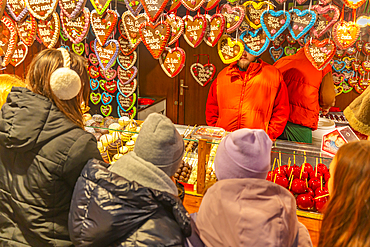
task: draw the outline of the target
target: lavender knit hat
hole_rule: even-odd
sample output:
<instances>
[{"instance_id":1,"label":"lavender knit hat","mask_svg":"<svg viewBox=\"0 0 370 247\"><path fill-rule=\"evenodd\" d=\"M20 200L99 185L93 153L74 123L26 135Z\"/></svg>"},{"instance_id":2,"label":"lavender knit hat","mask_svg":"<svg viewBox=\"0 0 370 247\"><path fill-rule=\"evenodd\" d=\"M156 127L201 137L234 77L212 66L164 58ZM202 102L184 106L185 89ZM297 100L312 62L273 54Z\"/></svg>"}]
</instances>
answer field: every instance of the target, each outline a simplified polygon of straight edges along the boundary
<instances>
[{"instance_id":1,"label":"lavender knit hat","mask_svg":"<svg viewBox=\"0 0 370 247\"><path fill-rule=\"evenodd\" d=\"M272 142L264 130L258 129L249 129L245 128L245 129L236 130L224 138L219 145L214 162L216 175L218 180L238 178L256 178L265 179L270 168L271 162L271 152Z\"/></svg>"}]
</instances>

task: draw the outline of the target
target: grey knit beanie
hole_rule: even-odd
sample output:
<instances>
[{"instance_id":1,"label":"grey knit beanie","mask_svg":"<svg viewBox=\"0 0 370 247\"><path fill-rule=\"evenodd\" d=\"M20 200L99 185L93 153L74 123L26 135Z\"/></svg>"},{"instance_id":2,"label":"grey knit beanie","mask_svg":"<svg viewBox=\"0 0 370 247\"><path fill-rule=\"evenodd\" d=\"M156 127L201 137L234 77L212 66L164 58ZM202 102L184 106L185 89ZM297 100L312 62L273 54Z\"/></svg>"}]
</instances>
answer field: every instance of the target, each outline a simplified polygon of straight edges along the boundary
<instances>
[{"instance_id":1,"label":"grey knit beanie","mask_svg":"<svg viewBox=\"0 0 370 247\"><path fill-rule=\"evenodd\" d=\"M137 156L155 165L163 171L169 176L173 176L177 170L183 157L184 151L184 142L171 120L165 116L157 113L152 113L147 117L142 126L135 144L134 151Z\"/></svg>"}]
</instances>

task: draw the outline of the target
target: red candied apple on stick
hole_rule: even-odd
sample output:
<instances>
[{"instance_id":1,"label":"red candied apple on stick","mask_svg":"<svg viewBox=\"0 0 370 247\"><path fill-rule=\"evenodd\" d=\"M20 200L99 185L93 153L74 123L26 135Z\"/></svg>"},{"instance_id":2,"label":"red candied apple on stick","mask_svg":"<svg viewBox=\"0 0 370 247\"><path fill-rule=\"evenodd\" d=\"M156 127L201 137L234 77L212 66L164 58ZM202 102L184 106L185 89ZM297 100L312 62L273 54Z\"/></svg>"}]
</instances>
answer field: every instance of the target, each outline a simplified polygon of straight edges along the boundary
<instances>
[{"instance_id":1,"label":"red candied apple on stick","mask_svg":"<svg viewBox=\"0 0 370 247\"><path fill-rule=\"evenodd\" d=\"M304 163L305 167L304 165L304 171L306 171L309 175L311 171L312 173L313 169L312 165L308 163Z\"/></svg>"},{"instance_id":2,"label":"red candied apple on stick","mask_svg":"<svg viewBox=\"0 0 370 247\"><path fill-rule=\"evenodd\" d=\"M283 187L288 188L289 184L289 182L286 176L277 175L275 181L275 183L281 185Z\"/></svg>"},{"instance_id":3,"label":"red candied apple on stick","mask_svg":"<svg viewBox=\"0 0 370 247\"><path fill-rule=\"evenodd\" d=\"M305 210L310 210L314 208L314 200L312 196L308 194L299 194L296 199L296 203L298 207L299 208Z\"/></svg>"},{"instance_id":4,"label":"red candied apple on stick","mask_svg":"<svg viewBox=\"0 0 370 247\"><path fill-rule=\"evenodd\" d=\"M311 195L314 199L315 195L315 194L312 188L308 187L307 190L307 194Z\"/></svg>"},{"instance_id":5,"label":"red candied apple on stick","mask_svg":"<svg viewBox=\"0 0 370 247\"><path fill-rule=\"evenodd\" d=\"M311 178L308 183L308 186L314 191L316 191L316 189L321 188L321 181L317 178L313 177L315 178Z\"/></svg>"},{"instance_id":6,"label":"red candied apple on stick","mask_svg":"<svg viewBox=\"0 0 370 247\"><path fill-rule=\"evenodd\" d=\"M266 180L271 181L273 181L274 173L273 171L269 171L267 175Z\"/></svg>"},{"instance_id":7,"label":"red candied apple on stick","mask_svg":"<svg viewBox=\"0 0 370 247\"><path fill-rule=\"evenodd\" d=\"M328 173L329 171L330 170L326 167L327 166L321 163L320 162L317 166L317 172L320 172L322 174Z\"/></svg>"},{"instance_id":8,"label":"red candied apple on stick","mask_svg":"<svg viewBox=\"0 0 370 247\"><path fill-rule=\"evenodd\" d=\"M326 197L314 198L315 203L315 207L318 212L322 213L324 211L326 204L328 200L328 196L324 196Z\"/></svg>"},{"instance_id":9,"label":"red candied apple on stick","mask_svg":"<svg viewBox=\"0 0 370 247\"><path fill-rule=\"evenodd\" d=\"M292 191L297 194L302 194L306 192L307 188L306 182L298 178L295 178L292 183L291 188Z\"/></svg>"}]
</instances>

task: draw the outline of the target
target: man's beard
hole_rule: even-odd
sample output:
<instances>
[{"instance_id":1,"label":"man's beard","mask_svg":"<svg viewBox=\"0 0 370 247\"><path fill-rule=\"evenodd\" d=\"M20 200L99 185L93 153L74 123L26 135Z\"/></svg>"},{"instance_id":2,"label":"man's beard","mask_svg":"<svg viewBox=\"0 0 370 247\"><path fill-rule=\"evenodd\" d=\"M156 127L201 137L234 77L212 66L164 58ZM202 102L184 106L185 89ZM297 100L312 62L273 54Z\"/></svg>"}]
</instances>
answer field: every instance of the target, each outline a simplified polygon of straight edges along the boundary
<instances>
[{"instance_id":1,"label":"man's beard","mask_svg":"<svg viewBox=\"0 0 370 247\"><path fill-rule=\"evenodd\" d=\"M238 65L240 69L245 70L247 69L250 63L250 61L246 60L239 60L237 64Z\"/></svg>"}]
</instances>

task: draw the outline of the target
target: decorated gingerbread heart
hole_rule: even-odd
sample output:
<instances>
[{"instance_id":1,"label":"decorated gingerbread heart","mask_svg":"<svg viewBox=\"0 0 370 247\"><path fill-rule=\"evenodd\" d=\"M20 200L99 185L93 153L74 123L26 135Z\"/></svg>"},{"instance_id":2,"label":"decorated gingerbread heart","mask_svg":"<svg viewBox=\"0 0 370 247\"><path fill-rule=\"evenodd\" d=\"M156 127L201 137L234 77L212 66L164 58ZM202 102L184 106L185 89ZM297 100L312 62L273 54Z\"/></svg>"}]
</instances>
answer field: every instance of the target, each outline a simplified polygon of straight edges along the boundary
<instances>
[{"instance_id":1,"label":"decorated gingerbread heart","mask_svg":"<svg viewBox=\"0 0 370 247\"><path fill-rule=\"evenodd\" d=\"M364 89L361 88L359 84L356 84L354 87L355 91L360 94L362 94L364 90Z\"/></svg>"},{"instance_id":2,"label":"decorated gingerbread heart","mask_svg":"<svg viewBox=\"0 0 370 247\"><path fill-rule=\"evenodd\" d=\"M169 0L140 0L140 1L143 6L145 10L145 12L149 18L150 21L154 23L159 16L163 11L166 5Z\"/></svg>"},{"instance_id":3,"label":"decorated gingerbread heart","mask_svg":"<svg viewBox=\"0 0 370 247\"><path fill-rule=\"evenodd\" d=\"M119 117L128 117L130 119L134 119L134 118L136 115L137 111L135 105L131 110L126 112L121 109L121 107L117 107L117 113Z\"/></svg>"},{"instance_id":4,"label":"decorated gingerbread heart","mask_svg":"<svg viewBox=\"0 0 370 247\"><path fill-rule=\"evenodd\" d=\"M345 69L342 71L342 73L344 76L344 80L347 81L348 81L348 79L353 77L355 76L355 72L353 70L349 70Z\"/></svg>"},{"instance_id":5,"label":"decorated gingerbread heart","mask_svg":"<svg viewBox=\"0 0 370 247\"><path fill-rule=\"evenodd\" d=\"M206 63L208 64L203 65L197 62L197 63L192 64L190 67L190 71L193 77L200 85L204 87L205 86L210 82L211 82L216 72L216 69L214 65L212 64Z\"/></svg>"},{"instance_id":6,"label":"decorated gingerbread heart","mask_svg":"<svg viewBox=\"0 0 370 247\"><path fill-rule=\"evenodd\" d=\"M126 97L123 95L119 93L118 92L116 99L119 107L125 112L130 111L134 106L136 102L136 93L134 93L130 96Z\"/></svg>"},{"instance_id":7,"label":"decorated gingerbread heart","mask_svg":"<svg viewBox=\"0 0 370 247\"><path fill-rule=\"evenodd\" d=\"M96 93L92 92L90 94L90 101L95 105L96 105L100 102L101 98L101 94L100 93Z\"/></svg>"},{"instance_id":8,"label":"decorated gingerbread heart","mask_svg":"<svg viewBox=\"0 0 370 247\"><path fill-rule=\"evenodd\" d=\"M302 11L298 9L292 9L290 10L291 20L290 25L288 26L290 33L295 40L297 40L307 33L314 25L316 21L317 15L314 11L310 10L304 10Z\"/></svg>"},{"instance_id":9,"label":"decorated gingerbread heart","mask_svg":"<svg viewBox=\"0 0 370 247\"><path fill-rule=\"evenodd\" d=\"M286 35L284 34L279 35L274 41L273 39L273 46L276 48L280 47L284 42L286 38Z\"/></svg>"},{"instance_id":10,"label":"decorated gingerbread heart","mask_svg":"<svg viewBox=\"0 0 370 247\"><path fill-rule=\"evenodd\" d=\"M116 12L112 10L107 10L106 14L104 16L100 16L96 11L97 10L93 10L91 13L90 18L91 18L90 22L94 32L98 41L101 46L105 45L106 42L108 38L114 29L116 25L118 17L117 16Z\"/></svg>"},{"instance_id":11,"label":"decorated gingerbread heart","mask_svg":"<svg viewBox=\"0 0 370 247\"><path fill-rule=\"evenodd\" d=\"M134 52L128 55L124 55L121 53L120 52L117 58L117 61L120 66L124 69L127 70L131 68L136 62L137 58L137 54L134 50Z\"/></svg>"},{"instance_id":12,"label":"decorated gingerbread heart","mask_svg":"<svg viewBox=\"0 0 370 247\"><path fill-rule=\"evenodd\" d=\"M161 54L163 51L168 41L170 32L170 27L168 23L164 21L159 21L156 25L146 22L141 24L139 31L141 37L144 44L147 48L153 57L154 59L158 59Z\"/></svg>"},{"instance_id":13,"label":"decorated gingerbread heart","mask_svg":"<svg viewBox=\"0 0 370 247\"><path fill-rule=\"evenodd\" d=\"M217 14L217 13L212 16L208 15L205 15L205 16L207 20L207 27L206 32L203 38L207 45L213 47L215 46L222 35L225 27L225 20L223 15L221 14Z\"/></svg>"},{"instance_id":14,"label":"decorated gingerbread heart","mask_svg":"<svg viewBox=\"0 0 370 247\"><path fill-rule=\"evenodd\" d=\"M98 68L94 66L90 66L88 71L90 76L90 78L96 79L97 78L100 76L99 68Z\"/></svg>"},{"instance_id":15,"label":"decorated gingerbread heart","mask_svg":"<svg viewBox=\"0 0 370 247\"><path fill-rule=\"evenodd\" d=\"M312 6L312 9L317 12L317 19L315 24L313 28L312 27L312 32L316 38L319 38L327 32L333 26L335 22L339 19L340 13L339 8L334 5L320 6L322 5L316 5Z\"/></svg>"},{"instance_id":16,"label":"decorated gingerbread heart","mask_svg":"<svg viewBox=\"0 0 370 247\"><path fill-rule=\"evenodd\" d=\"M0 40L1 56L3 56L2 63L0 65L4 67L8 65L11 60L11 59L16 48L17 40L17 35L16 28L13 22L8 16L4 15L1 19L1 25Z\"/></svg>"},{"instance_id":17,"label":"decorated gingerbread heart","mask_svg":"<svg viewBox=\"0 0 370 247\"><path fill-rule=\"evenodd\" d=\"M337 60L334 60L334 62L332 66L335 71L338 72L342 71L346 66L346 62Z\"/></svg>"},{"instance_id":18,"label":"decorated gingerbread heart","mask_svg":"<svg viewBox=\"0 0 370 247\"><path fill-rule=\"evenodd\" d=\"M175 43L183 33L184 31L184 22L182 18L173 14L168 14L170 15L166 15L165 21L169 24L171 32L169 42L168 40L168 45L171 45Z\"/></svg>"},{"instance_id":19,"label":"decorated gingerbread heart","mask_svg":"<svg viewBox=\"0 0 370 247\"><path fill-rule=\"evenodd\" d=\"M25 19L20 22L17 22L17 30L19 38L20 38L25 45L30 46L32 45L35 39L37 26L36 20L32 15L28 15Z\"/></svg>"},{"instance_id":20,"label":"decorated gingerbread heart","mask_svg":"<svg viewBox=\"0 0 370 247\"><path fill-rule=\"evenodd\" d=\"M362 67L366 72L370 72L370 61L363 61L362 63Z\"/></svg>"},{"instance_id":21,"label":"decorated gingerbread heart","mask_svg":"<svg viewBox=\"0 0 370 247\"><path fill-rule=\"evenodd\" d=\"M325 68L326 66L334 56L336 48L334 42L329 39L325 39L321 41L314 39L311 41L307 42L305 46L304 47L304 51L306 55L306 56L312 64L316 69L321 70Z\"/></svg>"},{"instance_id":22,"label":"decorated gingerbread heart","mask_svg":"<svg viewBox=\"0 0 370 247\"><path fill-rule=\"evenodd\" d=\"M355 43L355 47L358 52L362 52L363 45L365 44L365 41L361 40L357 40Z\"/></svg>"},{"instance_id":23,"label":"decorated gingerbread heart","mask_svg":"<svg viewBox=\"0 0 370 247\"><path fill-rule=\"evenodd\" d=\"M91 77L90 82L90 87L92 91L94 91L98 89L99 87L99 80L95 79L92 79Z\"/></svg>"},{"instance_id":24,"label":"decorated gingerbread heart","mask_svg":"<svg viewBox=\"0 0 370 247\"><path fill-rule=\"evenodd\" d=\"M60 14L62 26L63 30L65 34L72 43L77 44L84 40L89 30L90 26L90 13L88 9L89 8L84 8L82 12L74 19L69 19L62 11Z\"/></svg>"},{"instance_id":25,"label":"decorated gingerbread heart","mask_svg":"<svg viewBox=\"0 0 370 247\"><path fill-rule=\"evenodd\" d=\"M91 3L95 9L95 10L100 16L104 14L109 6L111 1L112 0L90 0Z\"/></svg>"},{"instance_id":26,"label":"decorated gingerbread heart","mask_svg":"<svg viewBox=\"0 0 370 247\"><path fill-rule=\"evenodd\" d=\"M343 91L343 87L341 85L339 86L334 86L335 90L336 96L340 95Z\"/></svg>"},{"instance_id":27,"label":"decorated gingerbread heart","mask_svg":"<svg viewBox=\"0 0 370 247\"><path fill-rule=\"evenodd\" d=\"M78 55L82 56L84 52L85 48L85 47L84 43L81 43L75 44L73 42L72 46L72 50Z\"/></svg>"},{"instance_id":28,"label":"decorated gingerbread heart","mask_svg":"<svg viewBox=\"0 0 370 247\"><path fill-rule=\"evenodd\" d=\"M344 80L344 75L342 73L338 73L334 72L333 74L332 72L333 80L334 84L338 86L339 85L341 85Z\"/></svg>"},{"instance_id":29,"label":"decorated gingerbread heart","mask_svg":"<svg viewBox=\"0 0 370 247\"><path fill-rule=\"evenodd\" d=\"M54 12L57 6L58 1L56 0L41 0L43 1L35 0L24 0L27 8L31 15L40 20L45 20L49 18Z\"/></svg>"},{"instance_id":30,"label":"decorated gingerbread heart","mask_svg":"<svg viewBox=\"0 0 370 247\"><path fill-rule=\"evenodd\" d=\"M359 36L360 31L360 27L354 22L347 22L343 20L334 24L333 28L333 32L334 40L339 49L346 49L354 44Z\"/></svg>"},{"instance_id":31,"label":"decorated gingerbread heart","mask_svg":"<svg viewBox=\"0 0 370 247\"><path fill-rule=\"evenodd\" d=\"M224 17L226 22L226 30L224 30L228 33L231 33L235 31L239 26L242 22L244 18L245 14L245 12L243 8L239 6L235 6L233 7L228 4L224 4L221 8L221 13Z\"/></svg>"},{"instance_id":32,"label":"decorated gingerbread heart","mask_svg":"<svg viewBox=\"0 0 370 247\"><path fill-rule=\"evenodd\" d=\"M101 46L97 41L97 39L95 39L94 46L95 53L99 62L100 67L104 70L106 70L110 68L115 62L119 49L119 45L117 41L115 40L109 40L107 41L105 46Z\"/></svg>"},{"instance_id":33,"label":"decorated gingerbread heart","mask_svg":"<svg viewBox=\"0 0 370 247\"><path fill-rule=\"evenodd\" d=\"M246 10L245 14L245 18L248 24L254 29L262 28L261 27L261 25L260 18L263 12L269 8L274 10L274 5L269 2L264 1L262 2L247 1L242 5L244 6Z\"/></svg>"},{"instance_id":34,"label":"decorated gingerbread heart","mask_svg":"<svg viewBox=\"0 0 370 247\"><path fill-rule=\"evenodd\" d=\"M345 50L338 50L337 48L335 55L337 58L342 58L345 54Z\"/></svg>"},{"instance_id":35,"label":"decorated gingerbread heart","mask_svg":"<svg viewBox=\"0 0 370 247\"><path fill-rule=\"evenodd\" d=\"M179 47L176 47L172 49L167 47L160 57L159 56L159 60L161 67L168 77L172 78L176 76L181 72L184 67L186 58L185 51Z\"/></svg>"},{"instance_id":36,"label":"decorated gingerbread heart","mask_svg":"<svg viewBox=\"0 0 370 247\"><path fill-rule=\"evenodd\" d=\"M286 56L290 56L296 54L297 52L297 48L295 47L290 46L286 46L285 48L284 46L284 53Z\"/></svg>"},{"instance_id":37,"label":"decorated gingerbread heart","mask_svg":"<svg viewBox=\"0 0 370 247\"><path fill-rule=\"evenodd\" d=\"M13 19L17 22L21 21L24 17L25 18L28 12L28 9L27 9L23 0L7 0L9 1L1 0L3 1L1 2L6 2L7 8L9 13ZM1 3L3 4L5 3Z\"/></svg>"},{"instance_id":38,"label":"decorated gingerbread heart","mask_svg":"<svg viewBox=\"0 0 370 247\"><path fill-rule=\"evenodd\" d=\"M110 93L104 92L101 94L101 100L103 105L107 105L111 103L113 99L112 95L108 94Z\"/></svg>"},{"instance_id":39,"label":"decorated gingerbread heart","mask_svg":"<svg viewBox=\"0 0 370 247\"><path fill-rule=\"evenodd\" d=\"M128 39L123 36L121 36L118 38L119 48L123 55L129 55L134 52L137 46L132 46L132 45L128 40ZM137 45L140 43L136 43Z\"/></svg>"},{"instance_id":40,"label":"decorated gingerbread heart","mask_svg":"<svg viewBox=\"0 0 370 247\"><path fill-rule=\"evenodd\" d=\"M139 14L143 7L139 0L124 0L125 3L128 10L135 16L137 16Z\"/></svg>"},{"instance_id":41,"label":"decorated gingerbread heart","mask_svg":"<svg viewBox=\"0 0 370 247\"><path fill-rule=\"evenodd\" d=\"M353 46L349 47L346 49L346 54L350 56L354 55L357 51L355 47Z\"/></svg>"},{"instance_id":42,"label":"decorated gingerbread heart","mask_svg":"<svg viewBox=\"0 0 370 247\"><path fill-rule=\"evenodd\" d=\"M344 57L343 56L342 61L344 61L346 65L344 66L348 69L351 69L352 67L352 62L356 59L352 57Z\"/></svg>"},{"instance_id":43,"label":"decorated gingerbread heart","mask_svg":"<svg viewBox=\"0 0 370 247\"><path fill-rule=\"evenodd\" d=\"M348 93L353 90L353 86L352 88L346 81L344 81L341 86L342 86L343 90L342 94L343 93Z\"/></svg>"},{"instance_id":44,"label":"decorated gingerbread heart","mask_svg":"<svg viewBox=\"0 0 370 247\"><path fill-rule=\"evenodd\" d=\"M270 47L269 52L271 56L274 61L275 62L280 59L283 55L284 51L282 47L277 47L279 48L274 47Z\"/></svg>"},{"instance_id":45,"label":"decorated gingerbread heart","mask_svg":"<svg viewBox=\"0 0 370 247\"><path fill-rule=\"evenodd\" d=\"M359 78L357 77L351 77L353 78L349 78L348 82L347 80L348 85L352 86L350 87L355 87L359 82Z\"/></svg>"},{"instance_id":46,"label":"decorated gingerbread heart","mask_svg":"<svg viewBox=\"0 0 370 247\"><path fill-rule=\"evenodd\" d=\"M205 2L205 0L180 0L183 6L190 11L197 11Z\"/></svg>"},{"instance_id":47,"label":"decorated gingerbread heart","mask_svg":"<svg viewBox=\"0 0 370 247\"><path fill-rule=\"evenodd\" d=\"M90 53L88 59L89 57L89 62L93 65L97 66L99 63L99 62L96 55L94 54L96 53Z\"/></svg>"},{"instance_id":48,"label":"decorated gingerbread heart","mask_svg":"<svg viewBox=\"0 0 370 247\"><path fill-rule=\"evenodd\" d=\"M125 97L128 97L132 95L135 91L137 87L137 80L135 79L128 83L124 84L119 81L119 80L117 81L118 85L118 89L121 94Z\"/></svg>"},{"instance_id":49,"label":"decorated gingerbread heart","mask_svg":"<svg viewBox=\"0 0 370 247\"><path fill-rule=\"evenodd\" d=\"M229 35L223 35L219 41L218 44L218 53L223 63L228 64L237 61L242 55L244 51L244 46L242 42L241 41L232 39Z\"/></svg>"},{"instance_id":50,"label":"decorated gingerbread heart","mask_svg":"<svg viewBox=\"0 0 370 247\"><path fill-rule=\"evenodd\" d=\"M121 22L123 26L128 39L132 46L136 46L138 45L136 44L141 42L141 38L139 33L139 29L141 24L148 21L149 20L146 14L141 14L137 16L132 15L131 11L127 11L123 13L122 18L122 22Z\"/></svg>"},{"instance_id":51,"label":"decorated gingerbread heart","mask_svg":"<svg viewBox=\"0 0 370 247\"><path fill-rule=\"evenodd\" d=\"M289 12L279 11L267 10L262 13L261 18L261 24L263 29L267 36L271 41L276 39L279 35L283 33L284 31L289 25L291 18Z\"/></svg>"},{"instance_id":52,"label":"decorated gingerbread heart","mask_svg":"<svg viewBox=\"0 0 370 247\"><path fill-rule=\"evenodd\" d=\"M117 85L116 81L112 80L114 81L106 81L104 84L104 89L108 92L112 94L116 92L117 90Z\"/></svg>"},{"instance_id":53,"label":"decorated gingerbread heart","mask_svg":"<svg viewBox=\"0 0 370 247\"><path fill-rule=\"evenodd\" d=\"M361 68L361 60L357 59L356 59L354 60L353 60L352 64L352 68L354 71L358 71L359 69L360 66Z\"/></svg>"},{"instance_id":54,"label":"decorated gingerbread heart","mask_svg":"<svg viewBox=\"0 0 370 247\"><path fill-rule=\"evenodd\" d=\"M103 70L101 74L102 74L104 78L108 81L114 80L116 78L117 72L115 69L110 68L110 69L105 70L105 71Z\"/></svg>"},{"instance_id":55,"label":"decorated gingerbread heart","mask_svg":"<svg viewBox=\"0 0 370 247\"><path fill-rule=\"evenodd\" d=\"M261 55L268 47L270 42L265 32L263 32L262 28L259 28L259 29L251 31L245 31L241 34L240 38L241 38L245 45L245 50L252 55L257 56Z\"/></svg>"},{"instance_id":56,"label":"decorated gingerbread heart","mask_svg":"<svg viewBox=\"0 0 370 247\"><path fill-rule=\"evenodd\" d=\"M49 48L53 48L56 44L58 40L59 36L60 22L59 17L57 13L53 13L52 17L50 20L40 21L38 25L37 33L45 47Z\"/></svg>"},{"instance_id":57,"label":"decorated gingerbread heart","mask_svg":"<svg viewBox=\"0 0 370 247\"><path fill-rule=\"evenodd\" d=\"M183 18L185 25L184 38L187 43L192 47L195 48L200 45L202 41L206 31L206 27L207 23L206 19L204 15L197 15L193 17L189 15L187 15L183 17Z\"/></svg>"},{"instance_id":58,"label":"decorated gingerbread heart","mask_svg":"<svg viewBox=\"0 0 370 247\"><path fill-rule=\"evenodd\" d=\"M112 106L110 105L101 105L100 108L102 115L106 117L110 115L112 111Z\"/></svg>"},{"instance_id":59,"label":"decorated gingerbread heart","mask_svg":"<svg viewBox=\"0 0 370 247\"><path fill-rule=\"evenodd\" d=\"M81 10L82 12L86 3L86 0L59 0L59 5L62 13L69 19L74 19L81 14Z\"/></svg>"},{"instance_id":60,"label":"decorated gingerbread heart","mask_svg":"<svg viewBox=\"0 0 370 247\"><path fill-rule=\"evenodd\" d=\"M119 66L118 65L117 72L118 78L120 83L123 85L130 83L136 76L138 71L136 67L134 66L127 70L124 69Z\"/></svg>"},{"instance_id":61,"label":"decorated gingerbread heart","mask_svg":"<svg viewBox=\"0 0 370 247\"><path fill-rule=\"evenodd\" d=\"M10 63L15 67L16 67L22 63L26 57L28 52L28 47L22 42L18 42L18 43L13 54L12 59L11 57Z\"/></svg>"},{"instance_id":62,"label":"decorated gingerbread heart","mask_svg":"<svg viewBox=\"0 0 370 247\"><path fill-rule=\"evenodd\" d=\"M358 84L361 88L361 89L365 90L369 85L370 83L369 78L362 78L360 79L359 80Z\"/></svg>"},{"instance_id":63,"label":"decorated gingerbread heart","mask_svg":"<svg viewBox=\"0 0 370 247\"><path fill-rule=\"evenodd\" d=\"M370 42L365 42L363 46L363 50L362 48L363 52L367 55L370 55Z\"/></svg>"}]
</instances>

